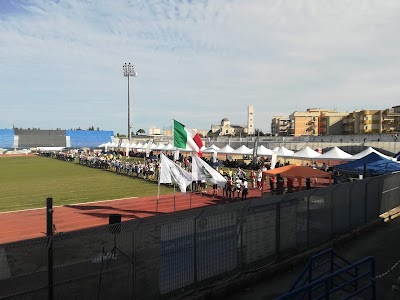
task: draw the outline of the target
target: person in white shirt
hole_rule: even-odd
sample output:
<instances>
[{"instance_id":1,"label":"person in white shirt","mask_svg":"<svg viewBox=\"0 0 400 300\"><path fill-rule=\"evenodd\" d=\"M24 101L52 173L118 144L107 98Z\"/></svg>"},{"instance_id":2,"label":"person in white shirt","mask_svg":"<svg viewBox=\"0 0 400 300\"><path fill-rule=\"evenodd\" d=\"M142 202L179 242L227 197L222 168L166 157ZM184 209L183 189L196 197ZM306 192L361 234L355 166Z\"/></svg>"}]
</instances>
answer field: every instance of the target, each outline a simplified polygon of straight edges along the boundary
<instances>
[{"instance_id":1,"label":"person in white shirt","mask_svg":"<svg viewBox=\"0 0 400 300\"><path fill-rule=\"evenodd\" d=\"M241 187L242 181L243 180L239 179L239 177L236 177L236 182L235 180L236 185L235 189L237 193L237 198L241 199L240 198Z\"/></svg>"},{"instance_id":2,"label":"person in white shirt","mask_svg":"<svg viewBox=\"0 0 400 300\"><path fill-rule=\"evenodd\" d=\"M247 199L248 189L248 183L246 179L247 178L244 178L242 184L242 201Z\"/></svg>"}]
</instances>

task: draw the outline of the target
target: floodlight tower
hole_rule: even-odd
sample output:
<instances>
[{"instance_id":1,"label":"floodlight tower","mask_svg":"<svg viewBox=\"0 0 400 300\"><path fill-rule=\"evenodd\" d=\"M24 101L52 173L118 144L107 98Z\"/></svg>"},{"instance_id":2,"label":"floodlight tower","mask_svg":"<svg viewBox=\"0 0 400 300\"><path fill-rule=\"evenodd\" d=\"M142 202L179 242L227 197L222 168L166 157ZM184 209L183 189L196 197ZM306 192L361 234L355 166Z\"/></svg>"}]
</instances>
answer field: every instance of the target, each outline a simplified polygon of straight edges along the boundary
<instances>
[{"instance_id":1,"label":"floodlight tower","mask_svg":"<svg viewBox=\"0 0 400 300\"><path fill-rule=\"evenodd\" d=\"M131 63L125 63L123 66L123 72L125 77L127 77L128 81L128 138L130 143L131 137L131 128L132 128L130 120L130 77L136 77L137 75L137 73Z\"/></svg>"}]
</instances>

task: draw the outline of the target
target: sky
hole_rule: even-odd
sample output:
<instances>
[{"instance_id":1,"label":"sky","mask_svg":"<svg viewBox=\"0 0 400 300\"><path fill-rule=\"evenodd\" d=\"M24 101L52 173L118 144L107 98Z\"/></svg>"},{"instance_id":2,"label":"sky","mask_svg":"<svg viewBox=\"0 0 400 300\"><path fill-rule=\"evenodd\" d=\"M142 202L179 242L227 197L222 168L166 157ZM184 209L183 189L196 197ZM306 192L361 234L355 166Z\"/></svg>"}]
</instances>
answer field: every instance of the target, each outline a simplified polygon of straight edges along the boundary
<instances>
[{"instance_id":1,"label":"sky","mask_svg":"<svg viewBox=\"0 0 400 300\"><path fill-rule=\"evenodd\" d=\"M148 133L150 125L162 128L170 127L174 118L192 129L211 130L211 124L219 124L222 118L228 118L233 125L245 125L247 121L247 105L254 105L255 128L269 133L272 116L287 116L295 111L304 111L308 108L329 108L348 113L357 109L386 109L400 104L400 1L396 0L197 0L85 0L0 0L0 128L19 128L62 129L98 127L102 130L112 130L116 133L127 133L128 83L122 68L124 62L133 64L138 77L131 77L130 83L132 132L143 129Z\"/></svg>"}]
</instances>

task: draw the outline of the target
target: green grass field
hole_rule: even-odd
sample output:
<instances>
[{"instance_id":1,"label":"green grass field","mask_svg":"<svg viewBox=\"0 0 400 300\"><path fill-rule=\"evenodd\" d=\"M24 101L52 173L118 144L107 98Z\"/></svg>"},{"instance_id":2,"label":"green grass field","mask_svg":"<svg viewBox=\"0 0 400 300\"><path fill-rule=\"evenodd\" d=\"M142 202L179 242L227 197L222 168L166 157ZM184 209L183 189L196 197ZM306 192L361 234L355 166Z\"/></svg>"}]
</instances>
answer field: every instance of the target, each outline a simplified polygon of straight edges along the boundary
<instances>
[{"instance_id":1,"label":"green grass field","mask_svg":"<svg viewBox=\"0 0 400 300\"><path fill-rule=\"evenodd\" d=\"M52 197L54 206L105 200L131 197L152 196L157 195L157 186L156 182L151 182L141 179L132 178L103 170L91 168L74 163L68 162L46 157L28 156L25 157L0 157L0 212L42 207L45 207L47 197ZM160 186L160 194L173 193L173 190L166 187Z\"/></svg>"}]
</instances>

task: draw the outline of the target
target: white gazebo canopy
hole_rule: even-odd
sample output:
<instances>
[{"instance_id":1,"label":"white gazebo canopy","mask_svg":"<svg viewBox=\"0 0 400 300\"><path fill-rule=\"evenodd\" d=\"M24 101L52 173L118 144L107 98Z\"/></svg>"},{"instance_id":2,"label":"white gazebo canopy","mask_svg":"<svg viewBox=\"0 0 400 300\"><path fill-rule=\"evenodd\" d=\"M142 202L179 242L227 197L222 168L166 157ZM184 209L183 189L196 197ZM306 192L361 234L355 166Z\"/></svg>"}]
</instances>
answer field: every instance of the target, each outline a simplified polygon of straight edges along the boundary
<instances>
[{"instance_id":1,"label":"white gazebo canopy","mask_svg":"<svg viewBox=\"0 0 400 300\"><path fill-rule=\"evenodd\" d=\"M216 152L223 154L228 154L234 151L234 150L231 146L227 144L227 145L222 148Z\"/></svg>"},{"instance_id":2,"label":"white gazebo canopy","mask_svg":"<svg viewBox=\"0 0 400 300\"><path fill-rule=\"evenodd\" d=\"M319 160L343 160L352 159L352 155L344 151L337 147L335 147L333 148L327 152L322 154L322 155L317 158Z\"/></svg>"},{"instance_id":3,"label":"white gazebo canopy","mask_svg":"<svg viewBox=\"0 0 400 300\"><path fill-rule=\"evenodd\" d=\"M394 160L392 157L387 156L371 147L368 147L368 148L357 154L352 156L351 158L352 160L356 160L364 157L368 155L373 152L387 159Z\"/></svg>"},{"instance_id":4,"label":"white gazebo canopy","mask_svg":"<svg viewBox=\"0 0 400 300\"><path fill-rule=\"evenodd\" d=\"M301 150L290 155L290 157L297 158L310 159L317 158L322 155L321 154L307 146Z\"/></svg>"},{"instance_id":5,"label":"white gazebo canopy","mask_svg":"<svg viewBox=\"0 0 400 300\"><path fill-rule=\"evenodd\" d=\"M139 142L140 143L136 144L135 149L139 149L143 148L143 144Z\"/></svg>"},{"instance_id":6,"label":"white gazebo canopy","mask_svg":"<svg viewBox=\"0 0 400 300\"><path fill-rule=\"evenodd\" d=\"M220 148L216 146L214 144L210 146L206 149L213 149L217 151L221 149Z\"/></svg>"},{"instance_id":7,"label":"white gazebo canopy","mask_svg":"<svg viewBox=\"0 0 400 300\"><path fill-rule=\"evenodd\" d=\"M231 152L230 153L230 154L247 155L252 155L253 153L253 149L249 149L247 146L243 145L241 146L237 149Z\"/></svg>"},{"instance_id":8,"label":"white gazebo canopy","mask_svg":"<svg viewBox=\"0 0 400 300\"><path fill-rule=\"evenodd\" d=\"M169 143L169 144L166 145L163 150L174 150L175 149L173 145Z\"/></svg>"},{"instance_id":9,"label":"white gazebo canopy","mask_svg":"<svg viewBox=\"0 0 400 300\"><path fill-rule=\"evenodd\" d=\"M205 149L201 152L206 153L217 153L217 150L211 147L209 147Z\"/></svg>"},{"instance_id":10,"label":"white gazebo canopy","mask_svg":"<svg viewBox=\"0 0 400 300\"><path fill-rule=\"evenodd\" d=\"M289 150L283 146L281 147L277 147L272 151L276 151L278 156L290 156L295 153L293 152L295 151Z\"/></svg>"},{"instance_id":11,"label":"white gazebo canopy","mask_svg":"<svg viewBox=\"0 0 400 300\"><path fill-rule=\"evenodd\" d=\"M155 150L161 150L165 149L165 145L164 144L160 142L154 149Z\"/></svg>"},{"instance_id":12,"label":"white gazebo canopy","mask_svg":"<svg viewBox=\"0 0 400 300\"><path fill-rule=\"evenodd\" d=\"M262 146L257 147L257 156L272 156L273 152L272 150L265 147L266 146L260 145Z\"/></svg>"}]
</instances>

